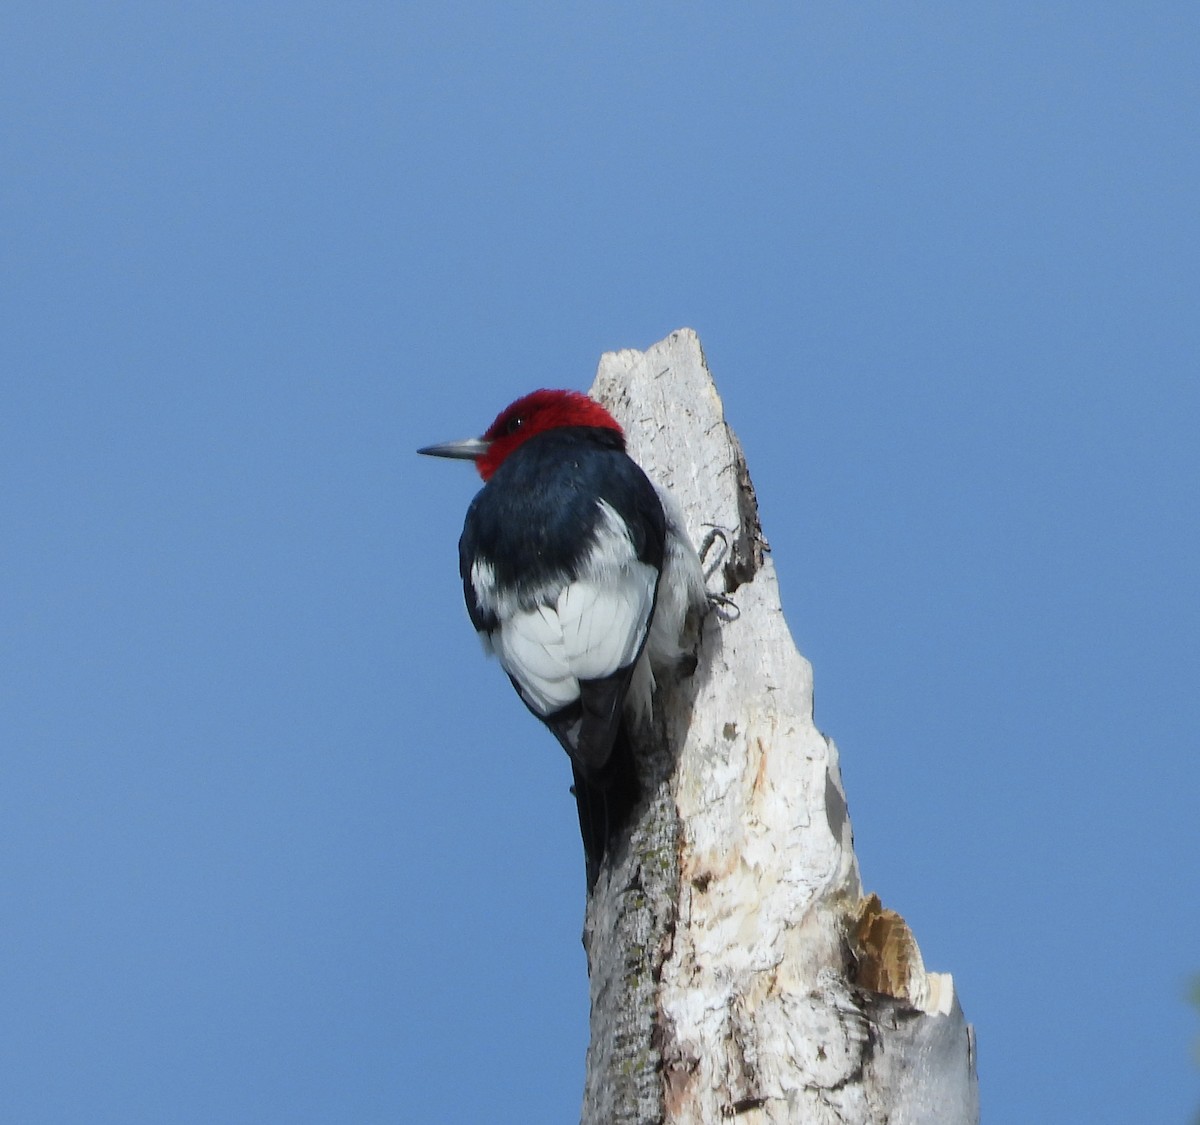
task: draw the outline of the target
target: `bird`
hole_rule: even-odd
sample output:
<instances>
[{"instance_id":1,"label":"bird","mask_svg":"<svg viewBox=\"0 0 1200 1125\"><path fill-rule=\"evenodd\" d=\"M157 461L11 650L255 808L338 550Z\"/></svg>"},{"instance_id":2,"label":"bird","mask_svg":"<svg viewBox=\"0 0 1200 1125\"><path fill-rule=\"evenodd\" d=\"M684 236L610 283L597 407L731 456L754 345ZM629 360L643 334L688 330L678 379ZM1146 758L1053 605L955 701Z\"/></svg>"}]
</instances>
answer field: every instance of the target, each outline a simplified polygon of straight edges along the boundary
<instances>
[{"instance_id":1,"label":"bird","mask_svg":"<svg viewBox=\"0 0 1200 1125\"><path fill-rule=\"evenodd\" d=\"M640 798L631 737L632 725L650 719L656 677L676 667L684 653L683 636L689 613L702 612L706 602L704 572L675 498L654 483L627 453L623 429L603 405L578 391L541 389L521 397L501 411L481 437L423 447L419 454L473 461L484 485L468 507L459 544L459 566L468 614L488 654L495 656L528 709L551 731L570 758L584 852L587 891L594 889L604 860Z\"/></svg>"}]
</instances>

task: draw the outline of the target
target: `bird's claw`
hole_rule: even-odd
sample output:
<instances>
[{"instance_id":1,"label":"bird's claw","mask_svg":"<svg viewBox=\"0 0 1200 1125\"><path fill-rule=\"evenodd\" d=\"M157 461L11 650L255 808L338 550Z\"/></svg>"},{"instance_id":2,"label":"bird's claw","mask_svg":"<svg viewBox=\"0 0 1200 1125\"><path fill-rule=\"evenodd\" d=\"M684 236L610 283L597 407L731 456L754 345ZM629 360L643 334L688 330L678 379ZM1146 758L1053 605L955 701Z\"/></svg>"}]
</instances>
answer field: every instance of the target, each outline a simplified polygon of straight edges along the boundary
<instances>
[{"instance_id":1,"label":"bird's claw","mask_svg":"<svg viewBox=\"0 0 1200 1125\"><path fill-rule=\"evenodd\" d=\"M728 550L728 537L723 529L714 525L710 529L701 543L697 553L705 570L706 577L712 574L720 564ZM713 546L719 540L722 545L722 549L710 567L706 565L708 555Z\"/></svg>"},{"instance_id":2,"label":"bird's claw","mask_svg":"<svg viewBox=\"0 0 1200 1125\"><path fill-rule=\"evenodd\" d=\"M718 571L729 551L729 537L725 529L712 525L702 541L697 552L701 562L706 580L710 578ZM723 620L735 620L740 614L740 609L732 599L725 594L706 590L707 611L717 611ZM712 561L708 562L710 553L719 541L720 547Z\"/></svg>"},{"instance_id":3,"label":"bird's claw","mask_svg":"<svg viewBox=\"0 0 1200 1125\"><path fill-rule=\"evenodd\" d=\"M740 608L734 600L725 594L707 590L706 594L709 611L718 613L722 620L731 621L740 617Z\"/></svg>"}]
</instances>

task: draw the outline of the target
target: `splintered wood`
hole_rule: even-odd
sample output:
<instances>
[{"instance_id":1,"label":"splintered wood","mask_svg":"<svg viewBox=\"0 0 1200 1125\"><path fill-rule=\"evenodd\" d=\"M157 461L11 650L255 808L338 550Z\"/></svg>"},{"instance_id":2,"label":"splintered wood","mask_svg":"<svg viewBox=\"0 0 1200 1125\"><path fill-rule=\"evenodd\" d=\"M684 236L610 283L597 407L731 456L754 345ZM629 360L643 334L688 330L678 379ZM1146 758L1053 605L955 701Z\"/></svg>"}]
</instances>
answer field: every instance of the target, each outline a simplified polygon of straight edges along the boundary
<instances>
[{"instance_id":1,"label":"splintered wood","mask_svg":"<svg viewBox=\"0 0 1200 1125\"><path fill-rule=\"evenodd\" d=\"M812 668L796 649L782 614L777 583L742 451L727 423L695 333L683 329L646 351L605 354L592 390L625 428L632 457L679 501L695 544L708 543L709 593L722 595L699 627L695 669L659 690L654 725L637 738L648 805L589 899L585 931L592 1000L591 1035L582 1119L585 1125L710 1125L718 1121L971 1125L979 1119L973 1043L948 974L926 974L915 939L899 916L862 892L836 747L812 723Z\"/></svg>"}]
</instances>

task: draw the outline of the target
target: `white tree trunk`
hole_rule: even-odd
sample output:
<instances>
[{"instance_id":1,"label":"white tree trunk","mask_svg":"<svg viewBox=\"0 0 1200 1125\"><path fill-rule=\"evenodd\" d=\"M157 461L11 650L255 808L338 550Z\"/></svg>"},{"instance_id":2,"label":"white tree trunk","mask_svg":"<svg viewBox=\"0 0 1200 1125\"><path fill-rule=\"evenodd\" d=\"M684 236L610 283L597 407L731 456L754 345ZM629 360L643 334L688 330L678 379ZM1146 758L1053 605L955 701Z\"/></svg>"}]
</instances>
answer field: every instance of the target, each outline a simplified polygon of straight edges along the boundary
<instances>
[{"instance_id":1,"label":"white tree trunk","mask_svg":"<svg viewBox=\"0 0 1200 1125\"><path fill-rule=\"evenodd\" d=\"M648 350L605 354L592 390L626 429L631 455L678 499L697 545L715 525L725 534L708 554L709 590L726 593L734 605L714 608L703 623L694 673L660 687L654 730L642 733L637 750L650 800L626 847L611 858L588 904L585 932L591 987L591 1034L582 1118L584 1125L711 1125L718 1122L971 1125L979 1120L973 1034L964 1021L949 974L926 973L915 940L901 918L862 893L835 746L812 725L812 668L796 649L782 615L775 574L758 521L756 501L739 445L727 424L695 332L682 329Z\"/></svg>"}]
</instances>

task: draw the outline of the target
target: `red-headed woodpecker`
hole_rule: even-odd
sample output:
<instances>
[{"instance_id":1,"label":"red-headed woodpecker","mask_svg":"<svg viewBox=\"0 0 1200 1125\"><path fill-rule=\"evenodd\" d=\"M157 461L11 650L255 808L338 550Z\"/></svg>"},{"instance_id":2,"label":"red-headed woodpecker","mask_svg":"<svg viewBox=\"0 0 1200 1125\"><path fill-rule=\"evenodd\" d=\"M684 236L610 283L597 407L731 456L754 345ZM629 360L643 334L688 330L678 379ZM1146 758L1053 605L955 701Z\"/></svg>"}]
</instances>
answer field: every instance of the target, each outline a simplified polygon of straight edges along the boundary
<instances>
[{"instance_id":1,"label":"red-headed woodpecker","mask_svg":"<svg viewBox=\"0 0 1200 1125\"><path fill-rule=\"evenodd\" d=\"M419 453L473 460L485 484L469 507L458 549L468 613L488 652L495 654L528 708L552 731L571 758L590 889L594 885L603 856L639 797L626 721L650 716L655 671L672 667L681 655L680 638L688 612L705 604L701 563L685 531L678 505L626 454L624 432L605 407L577 391L538 390L514 402L499 414L482 438L425 447Z\"/></svg>"}]
</instances>

